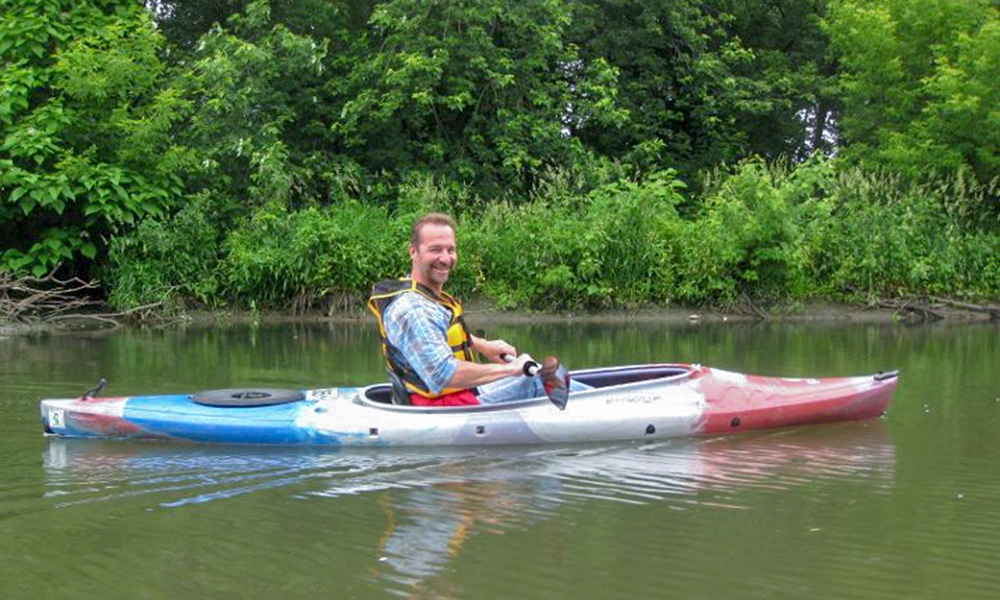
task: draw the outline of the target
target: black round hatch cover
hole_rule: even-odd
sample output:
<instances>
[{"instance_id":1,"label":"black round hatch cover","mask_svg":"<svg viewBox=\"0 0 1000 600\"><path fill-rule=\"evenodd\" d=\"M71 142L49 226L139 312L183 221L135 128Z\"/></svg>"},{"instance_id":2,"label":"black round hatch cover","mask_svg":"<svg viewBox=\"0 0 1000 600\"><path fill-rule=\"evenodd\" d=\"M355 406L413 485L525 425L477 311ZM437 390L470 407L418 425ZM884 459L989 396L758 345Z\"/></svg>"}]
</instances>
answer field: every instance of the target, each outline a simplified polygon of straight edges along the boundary
<instances>
[{"instance_id":1,"label":"black round hatch cover","mask_svg":"<svg viewBox=\"0 0 1000 600\"><path fill-rule=\"evenodd\" d=\"M196 403L210 406L229 407L242 407L274 405L300 401L305 398L305 394L299 390L262 388L260 389L228 389L210 390L197 393L192 396L192 400Z\"/></svg>"}]
</instances>

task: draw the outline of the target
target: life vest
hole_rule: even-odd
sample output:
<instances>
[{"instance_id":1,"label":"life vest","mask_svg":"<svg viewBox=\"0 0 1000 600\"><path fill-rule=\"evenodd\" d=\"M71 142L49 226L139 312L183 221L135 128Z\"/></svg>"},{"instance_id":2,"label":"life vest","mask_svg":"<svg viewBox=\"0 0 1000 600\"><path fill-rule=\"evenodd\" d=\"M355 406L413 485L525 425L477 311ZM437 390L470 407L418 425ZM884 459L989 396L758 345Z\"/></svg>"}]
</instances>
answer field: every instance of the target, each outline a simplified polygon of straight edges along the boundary
<instances>
[{"instance_id":1,"label":"life vest","mask_svg":"<svg viewBox=\"0 0 1000 600\"><path fill-rule=\"evenodd\" d=\"M385 312L392 303L403 293L418 293L448 310L451 314L447 331L447 341L453 354L457 359L472 362L474 359L471 350L471 337L463 317L463 309L460 301L445 292L437 293L425 286L409 278L381 281L374 286L367 305L378 321L383 355L389 368L401 378L409 391L428 398L435 398L460 391L460 388L446 388L437 394L431 393L426 385L416 372L400 360L401 352L389 342L383 320Z\"/></svg>"}]
</instances>

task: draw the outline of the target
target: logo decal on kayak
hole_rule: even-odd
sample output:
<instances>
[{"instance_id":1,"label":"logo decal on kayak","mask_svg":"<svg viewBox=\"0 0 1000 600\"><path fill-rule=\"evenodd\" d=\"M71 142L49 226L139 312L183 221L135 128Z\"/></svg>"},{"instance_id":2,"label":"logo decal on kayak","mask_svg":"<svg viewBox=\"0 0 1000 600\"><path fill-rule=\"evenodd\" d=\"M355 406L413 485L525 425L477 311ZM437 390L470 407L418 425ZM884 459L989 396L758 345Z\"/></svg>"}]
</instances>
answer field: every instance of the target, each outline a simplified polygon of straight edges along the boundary
<instances>
[{"instance_id":1,"label":"logo decal on kayak","mask_svg":"<svg viewBox=\"0 0 1000 600\"><path fill-rule=\"evenodd\" d=\"M306 393L306 400L326 400L338 398L340 394L339 388L328 388L324 389L320 389L308 390Z\"/></svg>"},{"instance_id":2,"label":"logo decal on kayak","mask_svg":"<svg viewBox=\"0 0 1000 600\"><path fill-rule=\"evenodd\" d=\"M606 405L623 404L650 404L662 401L664 397L654 394L634 394L636 395L622 396L617 396L609 397L606 401Z\"/></svg>"},{"instance_id":3,"label":"logo decal on kayak","mask_svg":"<svg viewBox=\"0 0 1000 600\"><path fill-rule=\"evenodd\" d=\"M49 414L49 424L50 428L60 428L60 429L65 427L65 419L63 410L52 410Z\"/></svg>"}]
</instances>

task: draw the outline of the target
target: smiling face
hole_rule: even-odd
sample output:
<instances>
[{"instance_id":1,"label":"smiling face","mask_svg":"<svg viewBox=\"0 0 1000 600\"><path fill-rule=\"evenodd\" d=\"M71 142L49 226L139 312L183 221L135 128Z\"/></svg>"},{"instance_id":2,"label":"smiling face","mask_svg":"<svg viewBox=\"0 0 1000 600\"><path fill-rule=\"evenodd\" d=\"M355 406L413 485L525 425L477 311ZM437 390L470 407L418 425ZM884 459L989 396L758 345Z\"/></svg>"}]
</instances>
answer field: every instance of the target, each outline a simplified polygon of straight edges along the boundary
<instances>
[{"instance_id":1,"label":"smiling face","mask_svg":"<svg viewBox=\"0 0 1000 600\"><path fill-rule=\"evenodd\" d=\"M418 244L408 247L412 262L411 278L440 294L458 260L454 230L448 225L433 223L425 223L419 231Z\"/></svg>"}]
</instances>

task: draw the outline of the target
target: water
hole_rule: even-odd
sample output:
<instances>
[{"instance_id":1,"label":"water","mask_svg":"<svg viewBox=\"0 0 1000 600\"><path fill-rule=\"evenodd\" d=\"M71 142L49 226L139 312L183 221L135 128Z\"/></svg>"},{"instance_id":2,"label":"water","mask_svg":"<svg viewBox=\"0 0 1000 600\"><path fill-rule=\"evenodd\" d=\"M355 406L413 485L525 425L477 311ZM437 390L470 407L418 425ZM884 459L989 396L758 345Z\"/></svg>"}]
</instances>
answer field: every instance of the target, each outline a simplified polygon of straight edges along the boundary
<instances>
[{"instance_id":1,"label":"water","mask_svg":"<svg viewBox=\"0 0 1000 600\"><path fill-rule=\"evenodd\" d=\"M497 326L490 332L538 354L557 352L572 368L663 360L701 363L739 371L794 376L861 374L894 367L903 370L900 386L889 414L881 420L652 444L608 444L484 449L350 450L286 449L44 438L36 410L41 397L79 395L103 376L109 379L108 394L256 386L278 387L352 385L382 378L376 331L367 324L303 325L78 333L51 337L0 339L0 598L384 598L551 598L555 597L786 598L995 598L1000 582L996 569L1000 552L1000 459L995 430L1000 422L1000 327L991 324L932 326L828 324L563 324Z\"/></svg>"}]
</instances>

